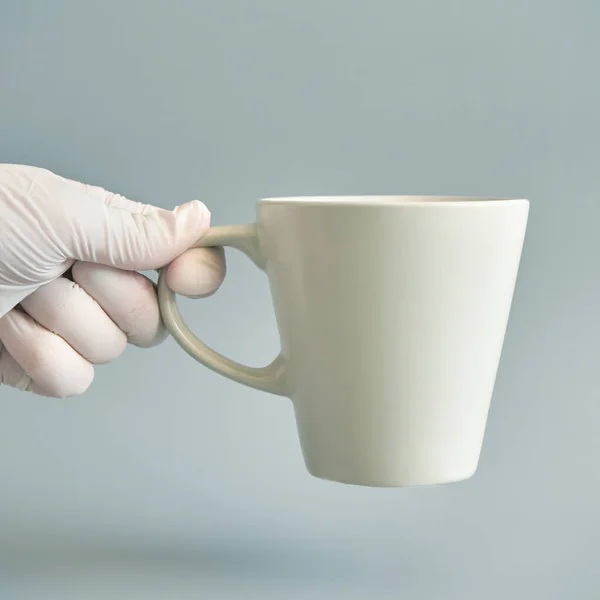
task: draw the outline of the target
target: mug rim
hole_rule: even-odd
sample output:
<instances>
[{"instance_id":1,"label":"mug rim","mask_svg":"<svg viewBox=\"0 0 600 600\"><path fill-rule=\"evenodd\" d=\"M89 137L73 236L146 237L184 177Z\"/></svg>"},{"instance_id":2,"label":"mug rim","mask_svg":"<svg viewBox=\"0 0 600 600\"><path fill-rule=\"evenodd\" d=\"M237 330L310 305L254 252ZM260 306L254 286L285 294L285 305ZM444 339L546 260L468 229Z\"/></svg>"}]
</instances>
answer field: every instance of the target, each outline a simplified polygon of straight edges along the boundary
<instances>
[{"instance_id":1,"label":"mug rim","mask_svg":"<svg viewBox=\"0 0 600 600\"><path fill-rule=\"evenodd\" d=\"M272 197L263 198L258 201L258 205L283 204L312 205L320 205L375 206L487 206L495 204L505 205L511 203L530 203L526 198L498 197L426 195L332 195L328 196L306 196Z\"/></svg>"}]
</instances>

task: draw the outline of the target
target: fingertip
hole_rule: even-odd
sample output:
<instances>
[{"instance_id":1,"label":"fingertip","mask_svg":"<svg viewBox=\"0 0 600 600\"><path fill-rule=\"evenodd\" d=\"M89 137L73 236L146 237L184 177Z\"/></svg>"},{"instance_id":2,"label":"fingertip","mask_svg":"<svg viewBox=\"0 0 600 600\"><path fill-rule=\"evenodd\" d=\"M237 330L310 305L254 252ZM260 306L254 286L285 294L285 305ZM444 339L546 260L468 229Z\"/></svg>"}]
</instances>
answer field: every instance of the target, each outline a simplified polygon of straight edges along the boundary
<instances>
[{"instance_id":1,"label":"fingertip","mask_svg":"<svg viewBox=\"0 0 600 600\"><path fill-rule=\"evenodd\" d=\"M224 280L226 273L226 265L223 248L198 248L189 250L174 260L167 269L167 285L176 293L191 298L200 298L209 296L216 292Z\"/></svg>"},{"instance_id":2,"label":"fingertip","mask_svg":"<svg viewBox=\"0 0 600 600\"><path fill-rule=\"evenodd\" d=\"M205 204L199 200L193 200L176 207L173 211L177 225L176 245L179 254L190 247L205 235L210 227L211 219L211 213Z\"/></svg>"},{"instance_id":3,"label":"fingertip","mask_svg":"<svg viewBox=\"0 0 600 600\"><path fill-rule=\"evenodd\" d=\"M178 220L181 219L194 229L205 230L210 226L211 214L207 206L199 200L193 200L175 207L173 212Z\"/></svg>"},{"instance_id":4,"label":"fingertip","mask_svg":"<svg viewBox=\"0 0 600 600\"><path fill-rule=\"evenodd\" d=\"M205 218L210 219L211 214L209 209L203 202L198 199L194 199L176 207L173 212L191 211L195 211L197 215L201 215Z\"/></svg>"}]
</instances>

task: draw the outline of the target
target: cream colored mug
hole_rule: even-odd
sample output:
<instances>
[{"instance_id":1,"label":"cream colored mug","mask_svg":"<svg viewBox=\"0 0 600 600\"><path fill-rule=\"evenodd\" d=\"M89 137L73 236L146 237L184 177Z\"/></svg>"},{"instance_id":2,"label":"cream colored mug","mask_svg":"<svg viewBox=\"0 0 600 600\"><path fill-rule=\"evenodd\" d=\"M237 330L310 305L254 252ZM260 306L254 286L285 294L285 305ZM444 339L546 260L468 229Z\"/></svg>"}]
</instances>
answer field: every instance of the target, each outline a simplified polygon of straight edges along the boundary
<instances>
[{"instance_id":1,"label":"cream colored mug","mask_svg":"<svg viewBox=\"0 0 600 600\"><path fill-rule=\"evenodd\" d=\"M292 398L302 451L308 471L316 477L350 484L374 486L401 486L445 483L468 479L477 468L517 275L527 225L529 201L520 199L420 196L343 197L296 197L259 200L256 224L212 228L197 246L229 246L244 252L268 277L281 342L282 352L270 365L257 369L237 363L209 348L190 331L183 321L163 272L159 278L159 301L166 326L180 346L203 365L249 387Z\"/></svg>"}]
</instances>

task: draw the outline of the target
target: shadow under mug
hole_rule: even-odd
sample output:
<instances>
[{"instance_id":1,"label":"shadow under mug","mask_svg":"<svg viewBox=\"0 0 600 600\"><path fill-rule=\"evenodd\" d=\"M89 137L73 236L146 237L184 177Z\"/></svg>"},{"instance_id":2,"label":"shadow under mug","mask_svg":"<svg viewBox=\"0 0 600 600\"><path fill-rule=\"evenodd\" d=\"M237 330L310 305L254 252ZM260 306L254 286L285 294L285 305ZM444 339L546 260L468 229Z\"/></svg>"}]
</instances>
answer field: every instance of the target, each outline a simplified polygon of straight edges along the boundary
<instances>
[{"instance_id":1,"label":"shadow under mug","mask_svg":"<svg viewBox=\"0 0 600 600\"><path fill-rule=\"evenodd\" d=\"M306 468L315 477L351 484L383 487L448 483L469 478L477 468L520 261L529 212L529 201L521 199L426 196L277 197L258 201L255 224L214 227L197 243L196 247L229 246L244 252L268 277L282 349L280 355L269 365L259 369L240 364L207 347L184 323L163 270L158 285L160 308L166 327L181 347L199 362L226 377L256 389L292 398Z\"/></svg>"}]
</instances>

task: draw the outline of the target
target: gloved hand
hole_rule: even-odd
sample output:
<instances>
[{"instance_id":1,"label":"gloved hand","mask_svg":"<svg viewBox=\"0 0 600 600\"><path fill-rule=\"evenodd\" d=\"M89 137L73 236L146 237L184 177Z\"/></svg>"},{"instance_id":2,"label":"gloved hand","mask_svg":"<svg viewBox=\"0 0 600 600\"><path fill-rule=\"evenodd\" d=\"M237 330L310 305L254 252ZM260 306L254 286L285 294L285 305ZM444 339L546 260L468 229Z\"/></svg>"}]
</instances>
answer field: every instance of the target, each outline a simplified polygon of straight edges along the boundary
<instances>
[{"instance_id":1,"label":"gloved hand","mask_svg":"<svg viewBox=\"0 0 600 600\"><path fill-rule=\"evenodd\" d=\"M145 348L164 340L165 332L160 317L154 283L135 270L149 270L159 268L173 261L167 273L168 283L175 292L192 297L206 296L214 292L222 281L225 271L222 251L211 249L189 249L208 229L211 215L202 203L193 201L169 211L135 202L100 188L65 179L43 169L28 166L0 165L0 382L45 396L64 397L82 394L93 381L94 365L112 361L120 355L128 342Z\"/></svg>"}]
</instances>

